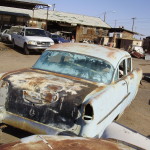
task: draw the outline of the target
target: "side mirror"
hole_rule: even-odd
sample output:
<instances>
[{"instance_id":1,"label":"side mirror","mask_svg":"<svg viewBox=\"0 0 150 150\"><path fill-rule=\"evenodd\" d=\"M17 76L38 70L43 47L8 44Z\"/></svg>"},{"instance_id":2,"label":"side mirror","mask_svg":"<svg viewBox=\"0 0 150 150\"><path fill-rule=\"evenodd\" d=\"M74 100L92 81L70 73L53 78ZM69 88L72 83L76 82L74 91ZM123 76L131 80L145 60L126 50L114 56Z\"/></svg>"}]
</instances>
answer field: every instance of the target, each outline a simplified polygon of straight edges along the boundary
<instances>
[{"instance_id":1,"label":"side mirror","mask_svg":"<svg viewBox=\"0 0 150 150\"><path fill-rule=\"evenodd\" d=\"M21 32L20 35L23 36L24 36L24 32Z\"/></svg>"},{"instance_id":2,"label":"side mirror","mask_svg":"<svg viewBox=\"0 0 150 150\"><path fill-rule=\"evenodd\" d=\"M22 32L18 33L22 36L24 36L24 33Z\"/></svg>"}]
</instances>

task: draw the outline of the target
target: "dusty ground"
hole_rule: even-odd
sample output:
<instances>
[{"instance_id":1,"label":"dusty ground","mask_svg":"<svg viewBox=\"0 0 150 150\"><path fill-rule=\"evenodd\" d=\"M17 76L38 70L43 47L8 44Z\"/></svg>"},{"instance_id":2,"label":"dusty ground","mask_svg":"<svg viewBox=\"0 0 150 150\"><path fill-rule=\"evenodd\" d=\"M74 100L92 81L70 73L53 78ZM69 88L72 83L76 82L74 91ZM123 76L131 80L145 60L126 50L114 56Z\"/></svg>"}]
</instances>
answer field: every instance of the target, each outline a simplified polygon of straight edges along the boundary
<instances>
[{"instance_id":1,"label":"dusty ground","mask_svg":"<svg viewBox=\"0 0 150 150\"><path fill-rule=\"evenodd\" d=\"M146 136L150 136L150 100L150 83L146 81L142 80L142 85L140 85L138 93L135 99L130 106L126 109L124 113L118 121L120 123L132 129L133 129ZM39 57L40 55L41 54L34 53L28 56L22 54L22 50L18 48L15 50L11 48L11 45L0 43L0 73L15 70L22 68L31 67ZM9 143L9 142L17 140L19 138L30 135L29 133L23 132L21 130L17 130L10 127L6 127L3 131L4 132L0 131L0 144L5 143ZM149 73L150 75L150 61L148 61L141 59L137 59L133 58L133 67L135 68L139 67L143 69L143 73Z\"/></svg>"}]
</instances>

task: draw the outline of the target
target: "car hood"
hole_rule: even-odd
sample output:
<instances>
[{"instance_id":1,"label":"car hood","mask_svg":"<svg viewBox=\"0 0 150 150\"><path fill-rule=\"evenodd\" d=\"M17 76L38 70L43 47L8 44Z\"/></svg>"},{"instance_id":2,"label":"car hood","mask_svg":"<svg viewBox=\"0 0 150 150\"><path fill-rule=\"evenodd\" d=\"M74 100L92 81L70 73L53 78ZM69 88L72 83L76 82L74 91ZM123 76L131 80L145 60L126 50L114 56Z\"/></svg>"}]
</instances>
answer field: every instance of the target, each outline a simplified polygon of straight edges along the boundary
<instances>
[{"instance_id":1,"label":"car hood","mask_svg":"<svg viewBox=\"0 0 150 150\"><path fill-rule=\"evenodd\" d=\"M54 42L51 38L47 37L37 36L26 36L27 39L33 41L46 42Z\"/></svg>"},{"instance_id":2,"label":"car hood","mask_svg":"<svg viewBox=\"0 0 150 150\"><path fill-rule=\"evenodd\" d=\"M86 96L98 87L97 85L84 80L83 81L75 78L61 75L54 73L46 72L37 70L29 69L24 69L26 70L19 71L5 75L3 78L4 82L7 82L9 86L7 99L6 106L6 110L13 113L18 114L24 117L47 124L54 124L60 127L59 124L65 124L70 127L73 126L74 122L79 116L79 110ZM35 116L29 112L33 111L38 112Z\"/></svg>"}]
</instances>

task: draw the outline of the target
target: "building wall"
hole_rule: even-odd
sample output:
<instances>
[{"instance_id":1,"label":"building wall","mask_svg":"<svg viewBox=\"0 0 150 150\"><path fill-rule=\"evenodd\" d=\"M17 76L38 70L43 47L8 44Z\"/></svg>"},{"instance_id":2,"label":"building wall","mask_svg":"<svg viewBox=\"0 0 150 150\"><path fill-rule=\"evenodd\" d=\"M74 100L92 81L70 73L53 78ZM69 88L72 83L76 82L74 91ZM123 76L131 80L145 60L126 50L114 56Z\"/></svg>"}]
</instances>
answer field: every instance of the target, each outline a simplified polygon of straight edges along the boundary
<instances>
[{"instance_id":1,"label":"building wall","mask_svg":"<svg viewBox=\"0 0 150 150\"><path fill-rule=\"evenodd\" d=\"M67 23L63 23L55 21L55 24L57 24L56 29L58 26L58 31L66 31L71 32L73 33L69 35L71 40L72 35L73 36L74 36L77 43L84 40L91 41L95 43L105 45L108 43L108 39L107 38L109 29L100 28L94 27L85 26L81 25L73 26L72 25ZM16 25L25 25L33 27L41 28L46 30L47 28L47 21L45 19L37 19L35 18L33 19L29 17L25 16L21 16L9 15L1 14L0 17L0 28L4 28L1 26L8 24L9 26ZM51 22L52 21L48 21L50 24ZM63 24L62 26L60 25Z\"/></svg>"},{"instance_id":2,"label":"building wall","mask_svg":"<svg viewBox=\"0 0 150 150\"><path fill-rule=\"evenodd\" d=\"M134 40L133 43L133 45L142 46L143 42L144 41L138 40Z\"/></svg>"},{"instance_id":3,"label":"building wall","mask_svg":"<svg viewBox=\"0 0 150 150\"><path fill-rule=\"evenodd\" d=\"M143 48L145 51L146 49L149 54L150 52L150 38L145 38L143 41Z\"/></svg>"},{"instance_id":4,"label":"building wall","mask_svg":"<svg viewBox=\"0 0 150 150\"><path fill-rule=\"evenodd\" d=\"M142 41L140 40L133 40L125 39L121 39L120 48L126 50L127 51L131 45L133 45L142 46Z\"/></svg>"},{"instance_id":5,"label":"building wall","mask_svg":"<svg viewBox=\"0 0 150 150\"><path fill-rule=\"evenodd\" d=\"M131 39L133 38L133 33L127 32L128 31L123 31L122 36L122 38L126 38Z\"/></svg>"},{"instance_id":6,"label":"building wall","mask_svg":"<svg viewBox=\"0 0 150 150\"><path fill-rule=\"evenodd\" d=\"M42 20L31 20L33 19L29 20L28 25L28 26L32 27L43 28L41 29L46 29L46 21Z\"/></svg>"},{"instance_id":7,"label":"building wall","mask_svg":"<svg viewBox=\"0 0 150 150\"><path fill-rule=\"evenodd\" d=\"M78 25L76 29L76 41L79 42L84 40L91 41L100 42L101 37L109 36L108 35L108 30L106 29L107 30L103 29L94 27L80 26Z\"/></svg>"},{"instance_id":8,"label":"building wall","mask_svg":"<svg viewBox=\"0 0 150 150\"><path fill-rule=\"evenodd\" d=\"M7 15L1 14L0 17L0 26L7 25L25 25L28 21L30 18L25 16L19 16L11 15Z\"/></svg>"},{"instance_id":9,"label":"building wall","mask_svg":"<svg viewBox=\"0 0 150 150\"><path fill-rule=\"evenodd\" d=\"M120 48L125 50L129 50L127 49L131 46L129 45L132 45L133 41L132 40L122 39L121 38L121 43Z\"/></svg>"}]
</instances>

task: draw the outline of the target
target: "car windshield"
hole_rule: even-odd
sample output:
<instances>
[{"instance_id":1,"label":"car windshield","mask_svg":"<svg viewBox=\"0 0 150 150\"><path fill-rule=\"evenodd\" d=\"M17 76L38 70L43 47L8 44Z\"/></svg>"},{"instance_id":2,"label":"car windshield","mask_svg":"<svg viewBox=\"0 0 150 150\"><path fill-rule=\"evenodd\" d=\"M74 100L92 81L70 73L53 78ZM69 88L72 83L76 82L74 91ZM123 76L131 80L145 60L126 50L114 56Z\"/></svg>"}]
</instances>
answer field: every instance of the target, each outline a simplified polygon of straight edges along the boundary
<instances>
[{"instance_id":1,"label":"car windshield","mask_svg":"<svg viewBox=\"0 0 150 150\"><path fill-rule=\"evenodd\" d=\"M56 39L60 37L57 35L52 35L52 38Z\"/></svg>"},{"instance_id":2,"label":"car windshield","mask_svg":"<svg viewBox=\"0 0 150 150\"><path fill-rule=\"evenodd\" d=\"M25 34L27 36L38 36L47 37L47 36L44 30L38 29L26 29Z\"/></svg>"},{"instance_id":3,"label":"car windshield","mask_svg":"<svg viewBox=\"0 0 150 150\"><path fill-rule=\"evenodd\" d=\"M111 82L114 71L114 69L112 65L104 60L97 58L89 56L79 54L75 53L68 52L62 51L56 51L48 50L50 51L45 51L38 60L32 68L37 69L49 71L58 73L72 76L88 80L95 82L103 83L108 84Z\"/></svg>"}]
</instances>

